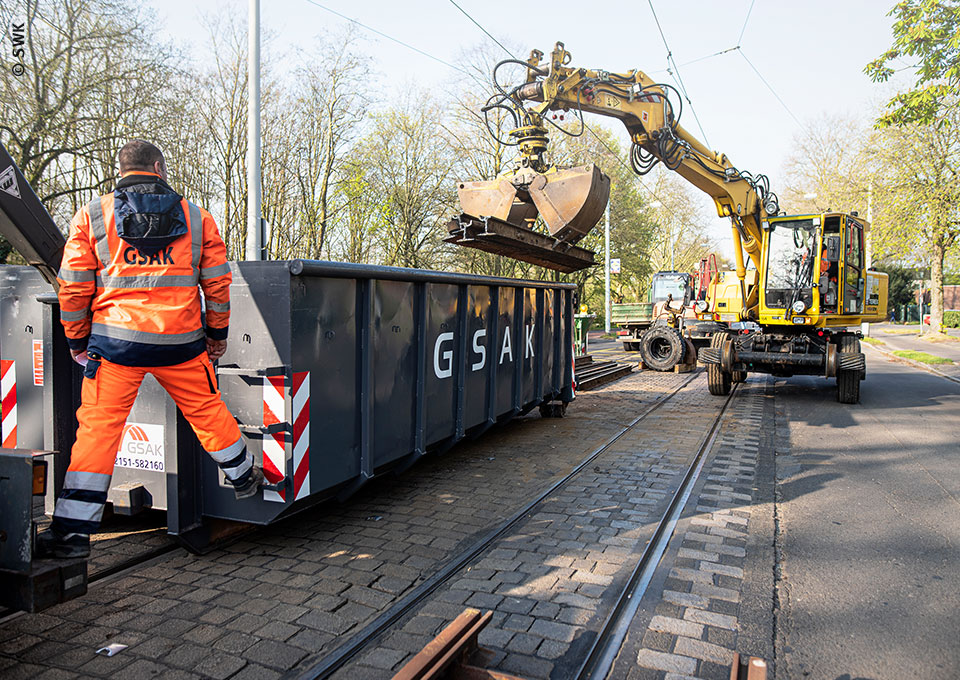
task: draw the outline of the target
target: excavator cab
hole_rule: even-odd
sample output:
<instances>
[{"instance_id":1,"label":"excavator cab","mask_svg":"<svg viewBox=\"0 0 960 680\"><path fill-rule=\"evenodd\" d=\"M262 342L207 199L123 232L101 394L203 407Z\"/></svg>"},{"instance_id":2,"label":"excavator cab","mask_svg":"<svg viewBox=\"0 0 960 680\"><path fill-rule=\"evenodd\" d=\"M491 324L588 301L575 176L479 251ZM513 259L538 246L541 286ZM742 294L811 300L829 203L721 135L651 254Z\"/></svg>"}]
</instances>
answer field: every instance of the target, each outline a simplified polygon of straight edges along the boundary
<instances>
[{"instance_id":1,"label":"excavator cab","mask_svg":"<svg viewBox=\"0 0 960 680\"><path fill-rule=\"evenodd\" d=\"M863 321L883 320L879 312L881 289L885 307L886 279L865 268L864 235L868 225L855 214L819 214L768 218L764 223L764 255L766 263L760 318L763 324L819 327L846 326Z\"/></svg>"}]
</instances>

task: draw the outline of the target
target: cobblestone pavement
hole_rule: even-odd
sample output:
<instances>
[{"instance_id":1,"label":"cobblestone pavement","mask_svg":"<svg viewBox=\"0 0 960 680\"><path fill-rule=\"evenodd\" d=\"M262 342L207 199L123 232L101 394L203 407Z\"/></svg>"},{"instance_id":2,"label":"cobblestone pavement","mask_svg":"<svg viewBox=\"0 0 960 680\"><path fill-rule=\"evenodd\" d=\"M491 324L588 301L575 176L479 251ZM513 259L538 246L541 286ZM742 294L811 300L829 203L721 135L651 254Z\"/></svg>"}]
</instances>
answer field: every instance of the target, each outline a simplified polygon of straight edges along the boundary
<instances>
[{"instance_id":1,"label":"cobblestone pavement","mask_svg":"<svg viewBox=\"0 0 960 680\"><path fill-rule=\"evenodd\" d=\"M199 557L178 550L144 567L94 585L87 596L36 615L22 615L0 627L0 673L4 678L139 677L273 678L334 647L426 577L493 524L510 515L634 419L643 406L686 381L690 376L641 372L579 397L562 420L544 420L536 416L523 417L440 456L426 460L402 475L376 480L347 504L321 506L259 532L227 548ZM129 647L114 657L95 656L95 649L114 641ZM650 458L661 454L665 435L651 433ZM651 481L647 504L656 496L661 482ZM646 504L638 489L635 514ZM664 474L672 474L672 464L665 461Z\"/></svg>"},{"instance_id":2,"label":"cobblestone pavement","mask_svg":"<svg viewBox=\"0 0 960 680\"><path fill-rule=\"evenodd\" d=\"M773 401L764 376L756 376L742 386L723 421L718 438L661 564L661 573L649 587L610 677L617 680L689 679L727 680L734 652L771 659L771 594L773 590L770 549L772 545L772 471ZM763 466L762 482L758 477L758 462Z\"/></svg>"},{"instance_id":3,"label":"cobblestone pavement","mask_svg":"<svg viewBox=\"0 0 960 680\"><path fill-rule=\"evenodd\" d=\"M672 399L619 440L512 532L446 585L413 616L335 677L344 679L388 677L467 606L495 612L491 623L480 635L480 644L495 653L488 667L528 678L566 678L574 671L626 581L688 465L704 439L724 401L707 393L705 374L701 374ZM701 501L724 506L740 500L727 479L731 475L739 479L746 464L739 454L727 464ZM739 571L728 565L716 557L715 571L721 579ZM744 552L730 539L730 558ZM724 522L716 519L719 533L729 532ZM677 576L686 576L691 565L685 564ZM738 527L732 514L723 520ZM731 429L725 437L739 436Z\"/></svg>"}]
</instances>

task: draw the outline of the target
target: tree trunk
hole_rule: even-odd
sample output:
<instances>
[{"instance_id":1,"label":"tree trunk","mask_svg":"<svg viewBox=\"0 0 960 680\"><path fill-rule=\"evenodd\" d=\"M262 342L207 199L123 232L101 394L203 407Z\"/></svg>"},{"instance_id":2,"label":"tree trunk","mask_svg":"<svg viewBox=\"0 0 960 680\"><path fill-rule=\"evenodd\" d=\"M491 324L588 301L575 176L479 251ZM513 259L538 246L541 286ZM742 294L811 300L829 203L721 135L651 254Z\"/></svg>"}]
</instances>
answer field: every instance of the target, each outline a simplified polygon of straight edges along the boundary
<instances>
[{"instance_id":1,"label":"tree trunk","mask_svg":"<svg viewBox=\"0 0 960 680\"><path fill-rule=\"evenodd\" d=\"M933 241L933 256L931 264L931 305L930 322L931 332L938 333L943 333L943 304L944 300L943 279L943 267L946 249L944 236L940 234ZM922 329L922 316L921 318L921 331Z\"/></svg>"}]
</instances>

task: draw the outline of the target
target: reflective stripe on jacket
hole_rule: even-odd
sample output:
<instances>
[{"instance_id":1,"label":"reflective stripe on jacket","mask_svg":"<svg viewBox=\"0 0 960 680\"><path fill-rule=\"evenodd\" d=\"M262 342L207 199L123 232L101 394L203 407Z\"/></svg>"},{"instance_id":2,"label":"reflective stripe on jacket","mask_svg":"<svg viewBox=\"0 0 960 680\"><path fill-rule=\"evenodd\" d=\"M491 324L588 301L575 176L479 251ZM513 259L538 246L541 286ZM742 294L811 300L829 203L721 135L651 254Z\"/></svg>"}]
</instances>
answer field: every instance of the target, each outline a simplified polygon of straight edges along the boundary
<instances>
[{"instance_id":1,"label":"reflective stripe on jacket","mask_svg":"<svg viewBox=\"0 0 960 680\"><path fill-rule=\"evenodd\" d=\"M212 215L185 199L179 200L188 230L153 255L147 256L118 236L114 193L96 198L77 213L72 221L59 272L61 318L71 349L82 349L90 339L110 361L127 365L171 365L191 359L203 349L205 335L215 339L226 339L229 320L229 288L232 278L226 259L226 249ZM144 185L157 184L160 192L173 192L157 176L137 174L136 180ZM201 301L198 286L202 287L206 304L206 333L201 321Z\"/></svg>"}]
</instances>

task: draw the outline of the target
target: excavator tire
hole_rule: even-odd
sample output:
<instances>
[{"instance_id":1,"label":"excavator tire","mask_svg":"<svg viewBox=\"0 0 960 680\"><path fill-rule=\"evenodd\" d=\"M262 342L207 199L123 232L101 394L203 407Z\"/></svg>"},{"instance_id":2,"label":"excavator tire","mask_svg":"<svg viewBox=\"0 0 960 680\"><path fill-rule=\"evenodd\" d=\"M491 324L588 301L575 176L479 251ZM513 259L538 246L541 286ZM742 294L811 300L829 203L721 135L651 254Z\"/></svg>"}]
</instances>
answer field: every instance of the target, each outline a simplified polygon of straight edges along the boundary
<instances>
[{"instance_id":1,"label":"excavator tire","mask_svg":"<svg viewBox=\"0 0 960 680\"><path fill-rule=\"evenodd\" d=\"M747 371L743 370L732 371L731 378L733 383L742 383L746 381L747 375Z\"/></svg>"},{"instance_id":2,"label":"excavator tire","mask_svg":"<svg viewBox=\"0 0 960 680\"><path fill-rule=\"evenodd\" d=\"M639 344L640 354L645 365L657 371L670 371L683 360L686 353L686 344L680 331L665 325L655 325L647 329L641 337Z\"/></svg>"},{"instance_id":3,"label":"excavator tire","mask_svg":"<svg viewBox=\"0 0 960 680\"><path fill-rule=\"evenodd\" d=\"M708 389L711 394L717 396L725 396L730 393L733 381L733 377L731 373L724 372L719 364L708 364L707 369ZM712 335L710 346L713 348L721 348L723 343L727 336L726 333L719 332Z\"/></svg>"},{"instance_id":4,"label":"excavator tire","mask_svg":"<svg viewBox=\"0 0 960 680\"><path fill-rule=\"evenodd\" d=\"M862 377L859 370L839 369L837 373L837 399L840 403L851 404L858 403L860 399L860 382ZM838 349L840 353L861 353L861 348L859 339L852 335L845 335L841 337Z\"/></svg>"}]
</instances>

